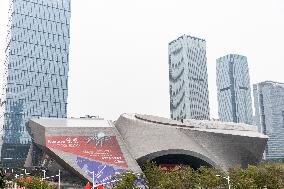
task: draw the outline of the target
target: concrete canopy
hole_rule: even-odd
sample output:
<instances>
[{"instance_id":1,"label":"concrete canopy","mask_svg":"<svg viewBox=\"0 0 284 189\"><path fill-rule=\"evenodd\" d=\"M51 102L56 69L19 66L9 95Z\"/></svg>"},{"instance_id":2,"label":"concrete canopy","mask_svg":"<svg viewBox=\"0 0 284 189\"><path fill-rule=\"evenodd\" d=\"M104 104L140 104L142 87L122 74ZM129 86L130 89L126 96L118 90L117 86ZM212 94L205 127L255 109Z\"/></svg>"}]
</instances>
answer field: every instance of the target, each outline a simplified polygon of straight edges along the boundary
<instances>
[{"instance_id":1,"label":"concrete canopy","mask_svg":"<svg viewBox=\"0 0 284 189\"><path fill-rule=\"evenodd\" d=\"M245 166L258 163L262 158L262 156L268 137L262 134L258 133L255 127L250 125L231 123L226 123L211 121L183 120L185 121L181 122L165 118L155 116L135 114L124 114L115 122L116 127L122 136L128 147L133 157L140 163L147 160L151 160L157 157L169 154L182 154L192 156L200 159L206 162L212 166L227 171L230 167L238 165Z\"/></svg>"}]
</instances>

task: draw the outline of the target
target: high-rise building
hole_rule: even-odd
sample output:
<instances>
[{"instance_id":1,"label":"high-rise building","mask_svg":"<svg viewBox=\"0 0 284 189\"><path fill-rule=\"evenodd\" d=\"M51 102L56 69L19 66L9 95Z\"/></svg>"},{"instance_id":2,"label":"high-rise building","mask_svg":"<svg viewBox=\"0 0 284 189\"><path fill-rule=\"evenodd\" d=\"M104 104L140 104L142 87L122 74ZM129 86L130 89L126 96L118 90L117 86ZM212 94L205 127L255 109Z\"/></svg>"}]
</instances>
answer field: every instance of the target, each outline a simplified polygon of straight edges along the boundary
<instances>
[{"instance_id":1,"label":"high-rise building","mask_svg":"<svg viewBox=\"0 0 284 189\"><path fill-rule=\"evenodd\" d=\"M66 117L67 105L67 87L68 71L69 67L68 62L70 34L69 32L70 24L70 0L11 0L9 12L9 30L7 40L3 93L1 106L2 110L2 120L3 131L2 135L3 143L1 153L1 160L3 164L21 165L25 159L31 138L26 129L25 123L32 117Z\"/></svg>"},{"instance_id":2,"label":"high-rise building","mask_svg":"<svg viewBox=\"0 0 284 189\"><path fill-rule=\"evenodd\" d=\"M216 70L217 75L216 80L217 85L218 107L218 112L220 121L240 123L253 124L253 119L252 104L249 71L247 59L245 56L234 54L230 54L217 59Z\"/></svg>"},{"instance_id":3,"label":"high-rise building","mask_svg":"<svg viewBox=\"0 0 284 189\"><path fill-rule=\"evenodd\" d=\"M184 35L169 43L169 80L170 104L171 118L176 120L189 119L196 119L198 120L209 119L209 100L207 67L206 50L206 40Z\"/></svg>"},{"instance_id":4,"label":"high-rise building","mask_svg":"<svg viewBox=\"0 0 284 189\"><path fill-rule=\"evenodd\" d=\"M255 123L258 127L258 131L266 135L269 137L265 151L264 156L265 159L273 159L284 158L284 83L280 83L271 81L267 81L259 83L253 85L254 100L255 110Z\"/></svg>"}]
</instances>

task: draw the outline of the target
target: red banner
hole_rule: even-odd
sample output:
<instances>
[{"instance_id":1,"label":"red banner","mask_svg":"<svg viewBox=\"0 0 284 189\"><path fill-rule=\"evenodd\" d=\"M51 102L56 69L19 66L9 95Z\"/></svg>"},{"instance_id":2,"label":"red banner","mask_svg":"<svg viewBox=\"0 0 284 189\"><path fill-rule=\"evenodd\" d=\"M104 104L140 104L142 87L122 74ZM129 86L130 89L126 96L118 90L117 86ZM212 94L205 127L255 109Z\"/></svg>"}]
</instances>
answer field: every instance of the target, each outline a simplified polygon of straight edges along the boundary
<instances>
[{"instance_id":1,"label":"red banner","mask_svg":"<svg viewBox=\"0 0 284 189\"><path fill-rule=\"evenodd\" d=\"M92 137L84 136L46 136L46 145L47 147L74 154L80 156L99 161L109 164L111 164L126 168L128 167L122 152L118 143L115 136L107 136L103 133L99 133L99 134Z\"/></svg>"}]
</instances>

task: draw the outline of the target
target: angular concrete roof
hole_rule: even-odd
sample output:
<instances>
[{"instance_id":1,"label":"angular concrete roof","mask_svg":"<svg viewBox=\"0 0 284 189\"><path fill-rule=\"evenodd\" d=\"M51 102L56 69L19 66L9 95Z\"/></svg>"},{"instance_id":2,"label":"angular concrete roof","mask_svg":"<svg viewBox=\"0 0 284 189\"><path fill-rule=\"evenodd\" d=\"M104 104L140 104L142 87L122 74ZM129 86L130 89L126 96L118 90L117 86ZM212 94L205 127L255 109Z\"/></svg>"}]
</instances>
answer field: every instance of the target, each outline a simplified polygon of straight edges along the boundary
<instances>
[{"instance_id":1,"label":"angular concrete roof","mask_svg":"<svg viewBox=\"0 0 284 189\"><path fill-rule=\"evenodd\" d=\"M171 154L184 154L198 158L213 166L221 169L225 171L232 166L240 165L245 166L249 164L254 164L260 161L266 145L268 137L267 136L257 132L254 127L249 125L208 121L186 120L183 123L169 119L151 115L131 114L122 114L116 122L115 125L129 148L131 153L135 159L139 162Z\"/></svg>"},{"instance_id":2,"label":"angular concrete roof","mask_svg":"<svg viewBox=\"0 0 284 189\"><path fill-rule=\"evenodd\" d=\"M135 119L141 120L147 122L176 127L181 127L185 129L189 129L203 131L208 132L221 133L234 135L238 135L252 137L264 138L268 138L268 136L262 134L257 131L257 127L255 126L241 123L225 122L218 121L200 120L186 119L182 122L166 118L155 116L150 115L130 114L124 114L124 116L129 118L133 117Z\"/></svg>"},{"instance_id":3,"label":"angular concrete roof","mask_svg":"<svg viewBox=\"0 0 284 189\"><path fill-rule=\"evenodd\" d=\"M33 140L34 149L38 148L49 157L53 159L62 167L80 178L84 178L92 182L92 172L94 171L96 182L100 183L109 181L109 180L114 174L123 172L127 170L132 170L132 171L140 174L141 170L134 158L130 154L121 136L111 121L105 120L90 119L82 118L79 119L75 118L41 118L30 120L28 124L29 132ZM32 152L31 150L29 156L31 159L26 160L26 166L31 166L28 162L33 162Z\"/></svg>"},{"instance_id":4,"label":"angular concrete roof","mask_svg":"<svg viewBox=\"0 0 284 189\"><path fill-rule=\"evenodd\" d=\"M113 127L111 121L98 119L86 118L43 118L45 117L41 118L31 119L31 121L36 122L41 126L44 127Z\"/></svg>"}]
</instances>

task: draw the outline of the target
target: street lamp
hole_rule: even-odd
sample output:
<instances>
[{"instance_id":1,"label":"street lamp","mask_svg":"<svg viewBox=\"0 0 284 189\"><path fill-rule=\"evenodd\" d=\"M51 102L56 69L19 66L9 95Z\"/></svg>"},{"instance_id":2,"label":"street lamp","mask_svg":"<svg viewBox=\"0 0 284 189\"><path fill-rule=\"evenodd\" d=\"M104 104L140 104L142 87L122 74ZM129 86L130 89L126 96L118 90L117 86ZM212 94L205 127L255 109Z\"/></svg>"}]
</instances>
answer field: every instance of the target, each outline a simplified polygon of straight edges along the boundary
<instances>
[{"instance_id":1,"label":"street lamp","mask_svg":"<svg viewBox=\"0 0 284 189\"><path fill-rule=\"evenodd\" d=\"M59 169L59 174L55 176L59 177L58 178L58 189L60 189L60 184L61 180L60 175L60 171Z\"/></svg>"},{"instance_id":2,"label":"street lamp","mask_svg":"<svg viewBox=\"0 0 284 189\"><path fill-rule=\"evenodd\" d=\"M25 174L25 175L29 175L31 173L27 173L26 169L22 169L20 170L24 170Z\"/></svg>"},{"instance_id":3,"label":"street lamp","mask_svg":"<svg viewBox=\"0 0 284 189\"><path fill-rule=\"evenodd\" d=\"M42 170L43 174L43 179L47 178L46 177L46 170Z\"/></svg>"},{"instance_id":4,"label":"street lamp","mask_svg":"<svg viewBox=\"0 0 284 189\"><path fill-rule=\"evenodd\" d=\"M229 189L231 188L230 185L230 179L229 175L226 177L224 177L220 175L216 175L217 177L221 177L227 180L228 186Z\"/></svg>"},{"instance_id":5,"label":"street lamp","mask_svg":"<svg viewBox=\"0 0 284 189\"><path fill-rule=\"evenodd\" d=\"M94 187L95 183L95 171L85 171L91 173L92 175L92 183L93 181L92 189L94 189L95 185Z\"/></svg>"},{"instance_id":6,"label":"street lamp","mask_svg":"<svg viewBox=\"0 0 284 189\"><path fill-rule=\"evenodd\" d=\"M46 179L52 178L53 180L54 177L58 177L58 188L60 189L61 181L61 174L59 169L59 174L54 176L46 177L46 170L42 170L44 174L42 180L41 178L42 181Z\"/></svg>"}]
</instances>

